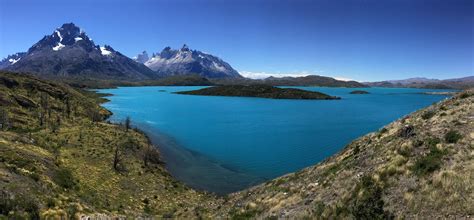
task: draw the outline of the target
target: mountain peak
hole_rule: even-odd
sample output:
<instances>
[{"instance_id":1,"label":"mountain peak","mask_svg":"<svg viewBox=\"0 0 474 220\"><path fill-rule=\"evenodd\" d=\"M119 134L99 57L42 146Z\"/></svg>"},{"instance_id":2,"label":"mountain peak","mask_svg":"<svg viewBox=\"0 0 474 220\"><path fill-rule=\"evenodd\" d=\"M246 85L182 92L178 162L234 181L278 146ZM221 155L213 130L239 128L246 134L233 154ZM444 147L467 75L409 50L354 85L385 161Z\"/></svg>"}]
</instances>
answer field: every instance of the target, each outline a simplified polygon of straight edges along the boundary
<instances>
[{"instance_id":1,"label":"mountain peak","mask_svg":"<svg viewBox=\"0 0 474 220\"><path fill-rule=\"evenodd\" d=\"M64 23L61 27L56 29L57 30L64 30L69 31L80 32L80 28L73 23L72 22L70 23Z\"/></svg>"},{"instance_id":2,"label":"mountain peak","mask_svg":"<svg viewBox=\"0 0 474 220\"><path fill-rule=\"evenodd\" d=\"M183 51L189 51L190 49L189 48L185 43L180 50Z\"/></svg>"},{"instance_id":3,"label":"mountain peak","mask_svg":"<svg viewBox=\"0 0 474 220\"><path fill-rule=\"evenodd\" d=\"M31 47L28 51L29 52L46 49L49 50L58 51L62 49L67 46L75 45L76 43L81 46L92 50L95 46L93 42L86 34L86 33L73 23L65 23L60 27L54 30L51 35L47 35L41 40Z\"/></svg>"},{"instance_id":4,"label":"mountain peak","mask_svg":"<svg viewBox=\"0 0 474 220\"><path fill-rule=\"evenodd\" d=\"M143 63L152 70L165 75L178 75L197 74L203 77L214 78L238 78L243 77L236 71L230 65L219 58L196 50L192 50L185 44L178 50L173 49L170 47L166 47L159 53L153 54L152 58ZM138 55L136 60L137 60L140 55Z\"/></svg>"},{"instance_id":5,"label":"mountain peak","mask_svg":"<svg viewBox=\"0 0 474 220\"><path fill-rule=\"evenodd\" d=\"M135 61L140 63L144 63L149 60L149 56L147 52L148 51L144 51L140 54L139 54L135 57L134 58ZM153 55L154 57L154 54Z\"/></svg>"},{"instance_id":6,"label":"mountain peak","mask_svg":"<svg viewBox=\"0 0 474 220\"><path fill-rule=\"evenodd\" d=\"M69 76L76 75L107 79L111 78L116 79L124 79L128 80L133 79L154 79L158 75L142 64L135 62L131 59L125 56L108 45L95 45L93 41L77 26L73 23L66 23L57 28L49 35L45 36L35 44L25 53L21 53L10 56L0 62L0 68L21 72L29 72L39 74Z\"/></svg>"}]
</instances>

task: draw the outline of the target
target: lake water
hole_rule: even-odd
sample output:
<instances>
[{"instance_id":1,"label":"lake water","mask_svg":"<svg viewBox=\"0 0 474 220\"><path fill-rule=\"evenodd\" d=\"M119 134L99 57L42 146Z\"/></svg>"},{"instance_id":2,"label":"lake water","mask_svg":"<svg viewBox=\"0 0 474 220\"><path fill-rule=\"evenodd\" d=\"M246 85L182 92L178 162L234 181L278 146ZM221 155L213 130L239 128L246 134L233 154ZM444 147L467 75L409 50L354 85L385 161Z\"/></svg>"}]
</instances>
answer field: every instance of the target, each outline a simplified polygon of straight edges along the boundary
<instances>
[{"instance_id":1,"label":"lake water","mask_svg":"<svg viewBox=\"0 0 474 220\"><path fill-rule=\"evenodd\" d=\"M112 93L109 102L102 105L114 113L110 120L121 121L127 116L131 117L134 125L145 131L158 146L168 169L173 176L194 188L206 190L221 194L236 191L264 181L314 164L332 155L356 138L378 129L394 120L414 111L446 98L446 96L419 94L430 90L391 88L365 88L372 94L362 95L353 95L348 93L355 89L345 88L303 87L298 88L314 91L319 91L330 95L342 97L342 100L282 100L240 97L222 97L179 95L171 92L199 89L203 87L122 87L115 89L104 89L99 92Z\"/></svg>"}]
</instances>

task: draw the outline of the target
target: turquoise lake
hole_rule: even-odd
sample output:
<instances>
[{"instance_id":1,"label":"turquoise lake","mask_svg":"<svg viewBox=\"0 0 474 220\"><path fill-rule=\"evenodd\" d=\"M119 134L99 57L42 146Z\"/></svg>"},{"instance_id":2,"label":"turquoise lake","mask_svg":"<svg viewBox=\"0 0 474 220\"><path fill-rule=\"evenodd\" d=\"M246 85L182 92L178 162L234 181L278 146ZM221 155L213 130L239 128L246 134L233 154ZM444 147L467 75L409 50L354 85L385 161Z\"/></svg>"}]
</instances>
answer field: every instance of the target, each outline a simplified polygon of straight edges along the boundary
<instances>
[{"instance_id":1,"label":"turquoise lake","mask_svg":"<svg viewBox=\"0 0 474 220\"><path fill-rule=\"evenodd\" d=\"M322 92L330 95L342 97L342 100L281 100L257 98L196 96L174 94L172 92L198 89L203 87L122 87L115 89L104 89L98 91L113 94L103 106L114 113L110 120L114 122L123 121L126 116L130 116L134 125L145 131L159 148L168 169L173 176L194 188L222 194L239 190L290 172L315 164L336 153L353 140L367 133L378 130L385 125L403 116L448 97L441 95L428 95L420 93L439 90L431 90L396 88L365 88L372 94L362 95L353 95L348 93L355 89L347 88L297 87L303 89Z\"/></svg>"}]
</instances>

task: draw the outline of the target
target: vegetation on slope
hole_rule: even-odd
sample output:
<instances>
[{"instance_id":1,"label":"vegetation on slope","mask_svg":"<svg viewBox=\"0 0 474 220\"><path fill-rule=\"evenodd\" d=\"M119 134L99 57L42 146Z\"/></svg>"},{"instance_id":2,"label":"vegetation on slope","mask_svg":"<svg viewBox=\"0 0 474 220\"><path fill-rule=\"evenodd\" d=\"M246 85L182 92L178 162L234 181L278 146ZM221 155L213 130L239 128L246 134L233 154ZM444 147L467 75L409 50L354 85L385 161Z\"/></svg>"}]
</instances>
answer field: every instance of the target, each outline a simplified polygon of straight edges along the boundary
<instances>
[{"instance_id":1,"label":"vegetation on slope","mask_svg":"<svg viewBox=\"0 0 474 220\"><path fill-rule=\"evenodd\" d=\"M332 99L341 99L338 97L330 96L323 93L291 88L279 88L271 86L261 85L251 85L247 86L243 85L228 85L226 86L218 86L205 88L197 90L190 91L176 92L179 94L195 95L216 96L229 96L252 97L266 98L281 99L323 99L327 100Z\"/></svg>"},{"instance_id":2,"label":"vegetation on slope","mask_svg":"<svg viewBox=\"0 0 474 220\"><path fill-rule=\"evenodd\" d=\"M209 86L214 84L206 78L195 74L189 75L180 75L165 77L158 79L154 80L132 81L108 80L95 79L87 78L73 78L71 77L60 79L61 81L70 85L77 88L114 88L118 86Z\"/></svg>"},{"instance_id":3,"label":"vegetation on slope","mask_svg":"<svg viewBox=\"0 0 474 220\"><path fill-rule=\"evenodd\" d=\"M474 92L471 90L409 115L386 126L377 132L371 133L352 142L339 153L316 165L240 192L229 195L227 201L216 212L216 216L231 216L237 218L285 218L289 217L299 219L318 217L324 219L354 218L358 219L423 218L429 219L442 218L471 218L474 214L474 165L473 161L474 131Z\"/></svg>"},{"instance_id":4,"label":"vegetation on slope","mask_svg":"<svg viewBox=\"0 0 474 220\"><path fill-rule=\"evenodd\" d=\"M214 201L212 196L197 192L176 181L167 173L159 159L159 153L148 141L144 135L126 126L115 125L102 122L111 113L97 104L105 100L94 93L73 89L67 86L42 80L29 76L1 72L0 77L0 217L17 218L77 217L94 213L93 216L154 216L163 217L182 216L195 217L206 214L207 207Z\"/></svg>"},{"instance_id":5,"label":"vegetation on slope","mask_svg":"<svg viewBox=\"0 0 474 220\"><path fill-rule=\"evenodd\" d=\"M212 83L213 82L218 85L260 85L283 86L310 86L333 87L346 87L351 88L364 87L368 86L355 81L345 81L339 80L329 77L314 75L307 75L309 76L297 77L270 77L263 79L252 79L248 78L230 79L212 79Z\"/></svg>"},{"instance_id":6,"label":"vegetation on slope","mask_svg":"<svg viewBox=\"0 0 474 220\"><path fill-rule=\"evenodd\" d=\"M105 101L102 95L75 89L65 85L41 80L30 76L0 72L0 218L44 218L61 217L65 218L90 216L99 218L118 217L131 217L232 218L236 219L285 217L298 218L354 218L365 219L414 218L468 218L473 215L474 187L472 151L474 143L474 91L467 91L396 121L375 132L362 137L349 144L339 153L316 165L234 194L219 198L193 190L176 181L167 173L159 159L159 153L148 141L145 135L131 128L129 119L122 125L114 125L102 121L111 114L97 104Z\"/></svg>"},{"instance_id":7,"label":"vegetation on slope","mask_svg":"<svg viewBox=\"0 0 474 220\"><path fill-rule=\"evenodd\" d=\"M317 76L295 77L288 77L280 78L270 77L266 79L235 78L229 79L225 79L215 78L209 79L196 74L190 74L186 75L174 75L152 80L128 80L106 79L102 79L79 76L67 76L63 77L59 76L41 75L41 77L49 80L60 81L78 88L113 88L119 86L200 86L223 85L258 85L281 86L315 86L338 87L367 87L366 85L353 81L341 81L329 77Z\"/></svg>"}]
</instances>

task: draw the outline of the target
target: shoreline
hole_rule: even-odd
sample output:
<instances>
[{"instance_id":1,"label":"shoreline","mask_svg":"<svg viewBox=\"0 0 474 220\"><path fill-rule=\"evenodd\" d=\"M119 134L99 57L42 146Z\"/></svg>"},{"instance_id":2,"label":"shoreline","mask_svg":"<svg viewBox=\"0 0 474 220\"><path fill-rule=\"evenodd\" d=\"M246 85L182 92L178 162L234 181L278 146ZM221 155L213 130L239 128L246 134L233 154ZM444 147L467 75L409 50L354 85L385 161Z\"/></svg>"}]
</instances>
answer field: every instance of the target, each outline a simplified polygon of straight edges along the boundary
<instances>
[{"instance_id":1,"label":"shoreline","mask_svg":"<svg viewBox=\"0 0 474 220\"><path fill-rule=\"evenodd\" d=\"M257 181L251 181L244 187L236 187L230 190L220 189L216 190L214 189L222 186L217 185L213 188L207 187L203 187L202 181L206 181L202 177L193 175L192 169L196 167L183 167L182 163L189 163L189 159L197 163L192 165L201 164L208 164L206 168L210 168L225 171L224 173L236 173L240 175L245 175L237 170L232 169L209 158L196 152L194 152L179 145L172 137L168 137L164 134L156 131L152 131L152 128L147 129L147 123L141 123L137 124L133 123L134 125L133 129L144 135L149 143L157 148L160 154L160 159L163 163L163 166L167 173L171 175L174 180L178 181L195 190L222 196L246 190L262 183L267 182L279 177L271 178L267 179L261 178ZM99 94L105 94L108 96L114 96L109 93L101 93L98 91L93 91ZM111 121L109 117L107 120L112 122L115 124L120 124L120 121ZM294 171L280 176L284 176L299 171ZM319 162L308 166L309 167L326 160L327 158ZM107 100L100 105L111 101L107 99ZM355 139L359 138L367 134L363 134ZM399 120L398 118L393 121ZM198 183L195 182L199 179ZM181 166L177 166L178 163ZM392 121L387 124L390 124Z\"/></svg>"},{"instance_id":2,"label":"shoreline","mask_svg":"<svg viewBox=\"0 0 474 220\"><path fill-rule=\"evenodd\" d=\"M226 196L240 191L245 190L272 179L263 178L249 175L226 166L203 155L197 152L187 149L179 144L176 140L158 131L153 131L148 127L146 123L135 123L132 118L132 129L144 136L149 144L158 150L160 157L159 159L165 171L175 180L197 191L213 194L217 196ZM214 175L205 177L193 175L193 169L199 169L212 170ZM120 121L111 119L113 112L101 105L110 101L108 99L100 105L111 113L105 122L117 125L122 125ZM218 184L208 184L216 179L225 179L229 178L228 184L223 186ZM192 164L192 166L183 166L183 164ZM97 91L93 91L99 94L104 94ZM107 93L107 96L114 96L112 95ZM236 182L240 182L240 184L235 185ZM244 181L249 179L253 181Z\"/></svg>"}]
</instances>

